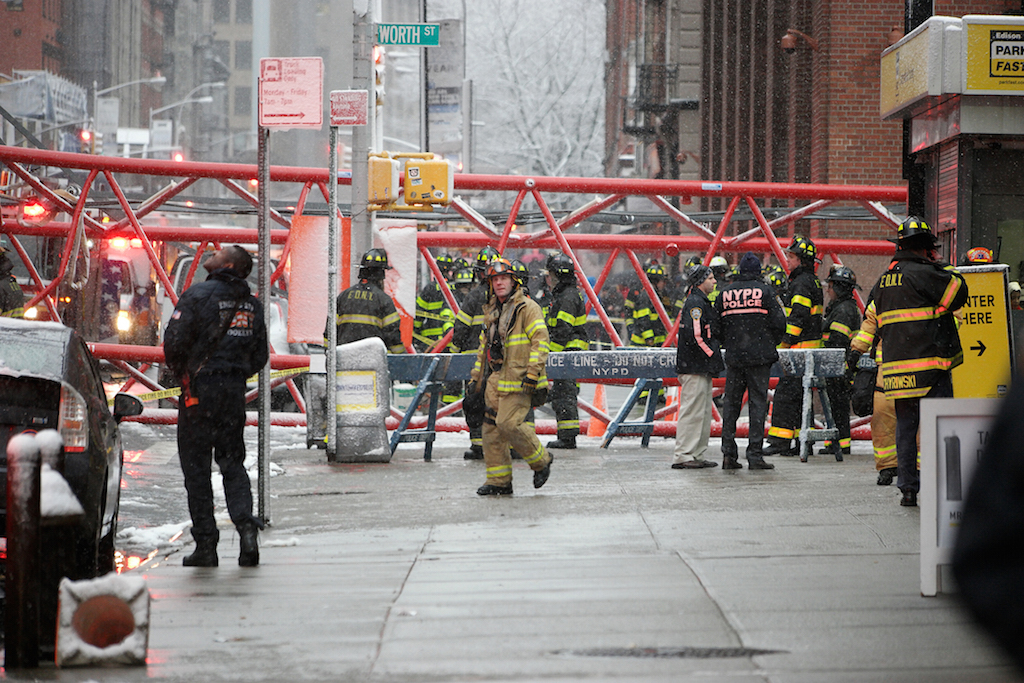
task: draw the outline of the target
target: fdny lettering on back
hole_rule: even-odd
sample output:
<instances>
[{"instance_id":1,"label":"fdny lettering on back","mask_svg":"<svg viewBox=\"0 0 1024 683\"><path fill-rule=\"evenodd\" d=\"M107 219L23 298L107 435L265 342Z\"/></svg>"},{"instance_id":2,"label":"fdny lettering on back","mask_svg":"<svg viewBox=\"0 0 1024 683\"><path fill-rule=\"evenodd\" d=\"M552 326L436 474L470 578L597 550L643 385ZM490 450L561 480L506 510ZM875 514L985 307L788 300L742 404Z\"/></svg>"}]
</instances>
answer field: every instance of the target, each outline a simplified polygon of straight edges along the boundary
<instances>
[{"instance_id":1,"label":"fdny lettering on back","mask_svg":"<svg viewBox=\"0 0 1024 683\"><path fill-rule=\"evenodd\" d=\"M887 273L882 276L878 285L880 288L891 287L897 287L902 286L903 273Z\"/></svg>"},{"instance_id":2,"label":"fdny lettering on back","mask_svg":"<svg viewBox=\"0 0 1024 683\"><path fill-rule=\"evenodd\" d=\"M346 294L346 300L365 300L369 301L374 299L373 295L369 290L355 289L350 289Z\"/></svg>"},{"instance_id":3,"label":"fdny lettering on back","mask_svg":"<svg viewBox=\"0 0 1024 683\"><path fill-rule=\"evenodd\" d=\"M757 313L768 314L767 308L762 305L763 290L756 288L741 288L739 289L726 289L721 292L723 315L746 313Z\"/></svg>"}]
</instances>

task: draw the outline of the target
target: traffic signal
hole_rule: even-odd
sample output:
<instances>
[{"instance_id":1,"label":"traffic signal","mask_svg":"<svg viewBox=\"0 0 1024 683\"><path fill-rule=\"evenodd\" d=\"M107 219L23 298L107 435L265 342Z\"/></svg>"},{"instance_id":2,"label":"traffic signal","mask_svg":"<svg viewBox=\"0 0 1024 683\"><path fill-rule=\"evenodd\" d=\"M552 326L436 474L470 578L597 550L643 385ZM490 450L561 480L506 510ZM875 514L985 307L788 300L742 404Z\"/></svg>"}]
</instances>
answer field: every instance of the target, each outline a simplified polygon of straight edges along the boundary
<instances>
[{"instance_id":1,"label":"traffic signal","mask_svg":"<svg viewBox=\"0 0 1024 683\"><path fill-rule=\"evenodd\" d=\"M78 136L80 151L82 153L89 154L93 153L93 132L88 129L79 129Z\"/></svg>"},{"instance_id":2,"label":"traffic signal","mask_svg":"<svg viewBox=\"0 0 1024 683\"><path fill-rule=\"evenodd\" d=\"M103 132L93 131L92 138L93 154L99 155L103 154Z\"/></svg>"},{"instance_id":3,"label":"traffic signal","mask_svg":"<svg viewBox=\"0 0 1024 683\"><path fill-rule=\"evenodd\" d=\"M396 201L399 185L400 161L383 156L370 156L368 160L369 179L368 188L368 196L369 210L385 209Z\"/></svg>"},{"instance_id":4,"label":"traffic signal","mask_svg":"<svg viewBox=\"0 0 1024 683\"><path fill-rule=\"evenodd\" d=\"M375 82L375 100L378 107L383 106L385 91L385 73L386 69L384 48L379 45L373 46L373 67Z\"/></svg>"},{"instance_id":5,"label":"traffic signal","mask_svg":"<svg viewBox=\"0 0 1024 683\"><path fill-rule=\"evenodd\" d=\"M24 227L37 226L45 224L52 220L56 213L48 203L38 197L32 196L24 199L20 202L17 219L18 223Z\"/></svg>"}]
</instances>

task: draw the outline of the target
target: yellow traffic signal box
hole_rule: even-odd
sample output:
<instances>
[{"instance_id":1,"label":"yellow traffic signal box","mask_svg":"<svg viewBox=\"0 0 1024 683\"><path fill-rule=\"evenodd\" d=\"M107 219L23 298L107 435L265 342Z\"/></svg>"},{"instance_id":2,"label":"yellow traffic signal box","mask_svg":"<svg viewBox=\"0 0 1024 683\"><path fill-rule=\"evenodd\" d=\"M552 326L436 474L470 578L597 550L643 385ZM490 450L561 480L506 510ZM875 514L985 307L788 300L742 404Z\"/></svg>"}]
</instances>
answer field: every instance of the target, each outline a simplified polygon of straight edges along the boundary
<instances>
[{"instance_id":1,"label":"yellow traffic signal box","mask_svg":"<svg viewBox=\"0 0 1024 683\"><path fill-rule=\"evenodd\" d=\"M399 184L399 172L400 164L398 160L372 155L369 159L369 176L368 201L372 208L384 208L396 201Z\"/></svg>"},{"instance_id":2,"label":"yellow traffic signal box","mask_svg":"<svg viewBox=\"0 0 1024 683\"><path fill-rule=\"evenodd\" d=\"M407 205L429 205L433 204L448 205L452 200L454 188L454 166L445 159L434 159L408 158L405 165L404 190L404 200Z\"/></svg>"}]
</instances>

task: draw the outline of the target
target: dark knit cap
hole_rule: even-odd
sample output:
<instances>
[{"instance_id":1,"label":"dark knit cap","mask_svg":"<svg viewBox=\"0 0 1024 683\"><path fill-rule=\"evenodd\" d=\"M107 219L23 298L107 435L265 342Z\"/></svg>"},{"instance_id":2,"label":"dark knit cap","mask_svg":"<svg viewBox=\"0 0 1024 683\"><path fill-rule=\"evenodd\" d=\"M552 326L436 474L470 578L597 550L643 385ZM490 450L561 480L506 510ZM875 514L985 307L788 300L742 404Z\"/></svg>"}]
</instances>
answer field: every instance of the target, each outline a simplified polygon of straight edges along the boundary
<instances>
[{"instance_id":1,"label":"dark knit cap","mask_svg":"<svg viewBox=\"0 0 1024 683\"><path fill-rule=\"evenodd\" d=\"M687 277L687 281L691 287L697 287L704 283L712 274L711 268L702 264L699 264L692 267L688 273Z\"/></svg>"},{"instance_id":2,"label":"dark knit cap","mask_svg":"<svg viewBox=\"0 0 1024 683\"><path fill-rule=\"evenodd\" d=\"M758 276L761 272L761 263L759 258L752 252L747 252L742 257L739 264L739 271L742 276Z\"/></svg>"}]
</instances>

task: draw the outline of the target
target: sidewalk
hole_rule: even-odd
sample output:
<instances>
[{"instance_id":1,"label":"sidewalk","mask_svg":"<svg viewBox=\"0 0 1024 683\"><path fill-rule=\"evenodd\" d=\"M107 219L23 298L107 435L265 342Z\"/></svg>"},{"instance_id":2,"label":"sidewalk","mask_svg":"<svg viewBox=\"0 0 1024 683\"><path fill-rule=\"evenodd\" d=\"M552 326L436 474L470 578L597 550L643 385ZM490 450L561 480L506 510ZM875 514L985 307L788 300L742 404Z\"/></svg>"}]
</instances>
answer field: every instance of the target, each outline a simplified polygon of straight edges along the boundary
<instances>
[{"instance_id":1,"label":"sidewalk","mask_svg":"<svg viewBox=\"0 0 1024 683\"><path fill-rule=\"evenodd\" d=\"M184 569L179 551L144 571L153 597L149 666L144 669L95 669L52 672L46 679L65 681L569 681L957 682L1018 680L1004 659L974 631L949 595L923 599L919 593L919 509L899 507L897 488L876 486L870 444L856 442L854 455L842 463L817 455L808 462L774 457L775 471L670 470L672 441L656 438L645 451L636 439L616 439L607 451L594 439L581 439L582 449L558 452L549 483L536 492L525 464L515 462L513 497L479 498L474 491L484 480L482 461L463 461L466 435L442 435L429 464L422 461L422 446L403 444L390 465L327 465L323 451L275 448L272 459L285 473L270 480L272 528L262 534L261 567L237 568L237 536L224 531L219 569ZM717 440L709 459L721 461Z\"/></svg>"}]
</instances>

